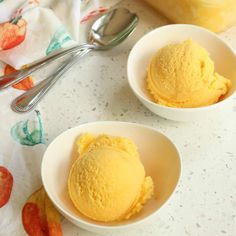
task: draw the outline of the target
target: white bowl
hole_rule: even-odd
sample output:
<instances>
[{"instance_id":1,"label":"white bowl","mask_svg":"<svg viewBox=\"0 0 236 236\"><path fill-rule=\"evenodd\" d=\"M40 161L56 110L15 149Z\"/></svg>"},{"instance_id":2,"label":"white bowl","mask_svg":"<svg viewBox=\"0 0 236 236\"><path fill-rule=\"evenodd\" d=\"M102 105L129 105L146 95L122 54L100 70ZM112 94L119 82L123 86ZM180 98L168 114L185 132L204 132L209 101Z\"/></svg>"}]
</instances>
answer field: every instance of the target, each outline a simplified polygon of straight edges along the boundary
<instances>
[{"instance_id":1,"label":"white bowl","mask_svg":"<svg viewBox=\"0 0 236 236\"><path fill-rule=\"evenodd\" d=\"M190 121L203 118L216 116L219 112L223 112L229 110L232 95L236 89L236 56L232 48L228 45L214 33L198 26L181 24L176 24L172 25L169 25L158 28L150 32L141 38L135 45L131 51L128 60L128 64L127 68L128 72L128 80L131 88L139 100L149 109L156 114L165 118L178 121ZM229 92L222 101L212 105L196 108L172 108L154 103L146 88L146 78L147 68L151 58L158 50L166 45L182 41L189 38L203 46L209 53L215 64L215 71L231 80L233 85Z\"/></svg>"},{"instance_id":2,"label":"white bowl","mask_svg":"<svg viewBox=\"0 0 236 236\"><path fill-rule=\"evenodd\" d=\"M70 221L76 225L87 230L98 233L109 233L118 231L122 231L128 228L134 227L138 224L143 222L148 218L158 213L158 209L163 205L172 194L179 180L181 168L180 156L174 144L165 136L154 129L142 125L130 123L109 121L107 122L100 122L85 124L68 130L58 136L48 147L44 155L41 168L42 181L45 189L48 195L61 214ZM103 223L94 221L87 218L81 214L76 209L69 198L67 190L67 180L73 157L72 153L75 140L80 134L88 132L94 134L107 134L125 137L132 139L136 143L143 164L147 174L151 176L154 182L155 193L153 198L148 201L141 212L135 215L128 220L117 223Z\"/></svg>"}]
</instances>

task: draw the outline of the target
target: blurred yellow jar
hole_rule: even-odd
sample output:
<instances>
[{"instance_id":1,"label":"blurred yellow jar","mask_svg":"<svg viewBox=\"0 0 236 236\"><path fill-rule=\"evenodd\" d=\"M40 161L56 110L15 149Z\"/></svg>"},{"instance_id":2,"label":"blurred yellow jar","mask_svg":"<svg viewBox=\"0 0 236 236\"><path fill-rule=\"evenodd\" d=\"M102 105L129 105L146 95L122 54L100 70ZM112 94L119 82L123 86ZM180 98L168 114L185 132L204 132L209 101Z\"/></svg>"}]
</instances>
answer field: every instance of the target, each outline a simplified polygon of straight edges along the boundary
<instances>
[{"instance_id":1,"label":"blurred yellow jar","mask_svg":"<svg viewBox=\"0 0 236 236\"><path fill-rule=\"evenodd\" d=\"M195 24L209 29L215 32L223 31L229 27L236 23L236 0L144 0L171 20L176 23Z\"/></svg>"}]
</instances>

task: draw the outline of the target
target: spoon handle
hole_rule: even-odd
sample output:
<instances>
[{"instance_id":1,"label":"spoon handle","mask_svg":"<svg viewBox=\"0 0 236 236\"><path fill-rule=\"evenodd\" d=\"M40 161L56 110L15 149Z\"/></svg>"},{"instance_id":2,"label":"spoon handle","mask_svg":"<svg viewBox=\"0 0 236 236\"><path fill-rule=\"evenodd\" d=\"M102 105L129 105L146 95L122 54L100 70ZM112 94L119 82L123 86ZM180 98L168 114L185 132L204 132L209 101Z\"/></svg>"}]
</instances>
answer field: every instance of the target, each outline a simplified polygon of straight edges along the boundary
<instances>
[{"instance_id":1,"label":"spoon handle","mask_svg":"<svg viewBox=\"0 0 236 236\"><path fill-rule=\"evenodd\" d=\"M19 96L14 100L13 101L11 105L12 110L16 112L21 113L27 112L33 109L46 94L61 77L64 73L70 69L72 65L73 65L77 62L79 58L83 56L92 50L91 48L87 48L77 54L74 55L69 59L61 66L60 66L58 70L53 73L44 80L39 83L31 89Z\"/></svg>"},{"instance_id":2,"label":"spoon handle","mask_svg":"<svg viewBox=\"0 0 236 236\"><path fill-rule=\"evenodd\" d=\"M90 47L92 46L88 44L83 44L81 45L77 45L71 48L65 50L58 53L47 56L40 60L34 63L30 64L27 68L21 69L16 72L7 75L1 76L0 77L0 90L8 87L19 82L28 76L32 73L41 68L45 66L46 66L52 62L61 58L67 55L73 54Z\"/></svg>"}]
</instances>

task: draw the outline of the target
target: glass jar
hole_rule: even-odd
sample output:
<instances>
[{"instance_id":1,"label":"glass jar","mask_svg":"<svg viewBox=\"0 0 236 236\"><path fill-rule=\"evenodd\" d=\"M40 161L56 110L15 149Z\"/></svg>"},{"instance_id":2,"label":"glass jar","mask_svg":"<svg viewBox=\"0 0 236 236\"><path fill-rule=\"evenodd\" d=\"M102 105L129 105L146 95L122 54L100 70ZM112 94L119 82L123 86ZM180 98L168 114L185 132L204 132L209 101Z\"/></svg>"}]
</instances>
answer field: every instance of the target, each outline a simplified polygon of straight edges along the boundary
<instances>
[{"instance_id":1,"label":"glass jar","mask_svg":"<svg viewBox=\"0 0 236 236\"><path fill-rule=\"evenodd\" d=\"M143 0L147 2L157 10L164 14L168 18L172 21L176 23L195 24L209 29L215 32L223 31L229 27L236 23L236 0Z\"/></svg>"}]
</instances>

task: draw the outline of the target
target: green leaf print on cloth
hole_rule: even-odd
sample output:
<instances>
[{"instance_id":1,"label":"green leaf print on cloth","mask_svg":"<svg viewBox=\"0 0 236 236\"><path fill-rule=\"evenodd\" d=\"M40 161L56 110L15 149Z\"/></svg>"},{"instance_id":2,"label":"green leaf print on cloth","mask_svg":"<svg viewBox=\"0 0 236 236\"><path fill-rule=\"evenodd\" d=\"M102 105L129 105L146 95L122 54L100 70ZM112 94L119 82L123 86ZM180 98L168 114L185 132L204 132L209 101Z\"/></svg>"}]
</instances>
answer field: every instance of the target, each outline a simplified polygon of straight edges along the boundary
<instances>
[{"instance_id":1,"label":"green leaf print on cloth","mask_svg":"<svg viewBox=\"0 0 236 236\"><path fill-rule=\"evenodd\" d=\"M36 114L36 120L31 120L21 121L15 124L11 129L11 134L15 141L16 141L22 145L29 146L33 146L39 144L44 143L43 130L40 112L36 110L35 112Z\"/></svg>"},{"instance_id":2,"label":"green leaf print on cloth","mask_svg":"<svg viewBox=\"0 0 236 236\"><path fill-rule=\"evenodd\" d=\"M52 38L46 51L46 55L48 55L58 49L62 48L62 45L71 40L72 40L72 39L66 31L63 26L62 26L58 28L54 34L53 38Z\"/></svg>"}]
</instances>

